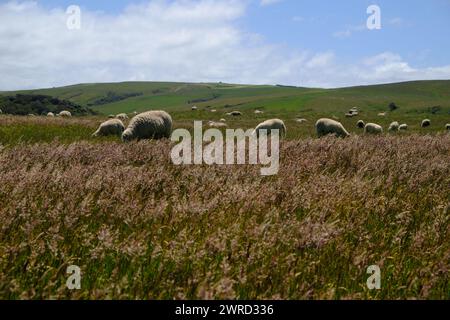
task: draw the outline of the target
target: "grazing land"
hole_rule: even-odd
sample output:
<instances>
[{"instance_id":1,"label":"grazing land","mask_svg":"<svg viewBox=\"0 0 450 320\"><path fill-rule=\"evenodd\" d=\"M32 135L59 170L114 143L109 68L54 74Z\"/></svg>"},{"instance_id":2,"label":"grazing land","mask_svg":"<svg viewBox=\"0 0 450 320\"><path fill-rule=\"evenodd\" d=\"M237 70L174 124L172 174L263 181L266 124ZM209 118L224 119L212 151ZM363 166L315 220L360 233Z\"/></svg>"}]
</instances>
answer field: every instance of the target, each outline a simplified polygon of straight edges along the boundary
<instances>
[{"instance_id":1,"label":"grazing land","mask_svg":"<svg viewBox=\"0 0 450 320\"><path fill-rule=\"evenodd\" d=\"M94 110L100 114L67 118L0 114L0 299L7 299L108 299L398 299L403 298L448 299L450 290L450 136L444 125L450 122L450 81L422 81L407 83L326 90L275 86L253 86L218 84L147 83L93 84L20 92L2 92L3 98L19 93L47 95ZM263 120L276 117L285 120L288 136L281 145L278 175L261 177L258 165L205 165L175 166L170 159L171 142L166 140L122 143L119 137L95 138L91 135L108 114L140 112L151 109L162 109L171 113L176 128L193 128L193 120L216 121L225 118L229 128L251 128ZM337 117L352 135L348 138L315 138L314 123L319 117ZM82 271L81 290L69 290L66 286L68 265L78 265ZM380 136L365 136L355 123L360 119L381 124L386 131ZM377 264L381 270L381 290L368 290L366 268ZM406 132L388 133L386 128L393 120L409 124ZM346 119L345 114L352 107L358 107L358 116ZM431 119L431 127L420 128L421 120ZM232 110L242 111L242 117L226 116ZM388 107L392 101L399 107L393 111ZM304 118L308 122L298 123L296 118Z\"/></svg>"}]
</instances>

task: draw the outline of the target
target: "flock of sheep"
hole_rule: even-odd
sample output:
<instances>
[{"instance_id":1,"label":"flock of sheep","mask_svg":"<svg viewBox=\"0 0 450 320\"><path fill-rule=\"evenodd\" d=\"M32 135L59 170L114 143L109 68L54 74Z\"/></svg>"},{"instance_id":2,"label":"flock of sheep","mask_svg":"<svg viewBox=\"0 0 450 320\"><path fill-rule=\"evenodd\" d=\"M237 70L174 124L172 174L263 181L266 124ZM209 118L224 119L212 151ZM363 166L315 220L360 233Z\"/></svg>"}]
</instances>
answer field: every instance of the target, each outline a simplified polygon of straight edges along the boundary
<instances>
[{"instance_id":1,"label":"flock of sheep","mask_svg":"<svg viewBox=\"0 0 450 320\"><path fill-rule=\"evenodd\" d=\"M170 137L172 129L172 118L166 111L148 111L140 114L135 113L126 129L122 121L128 119L127 114L110 115L110 119L102 123L97 130L93 134L93 136L98 136L117 135L121 136L123 141L166 138ZM315 125L317 136L320 137L331 134L341 137L348 137L350 134L341 123L336 120L326 118L322 118L317 121ZM273 129L278 129L281 136L285 138L286 132L286 127L284 122L279 119L270 119L261 123L254 129L253 134L259 136L260 130L267 130L268 134ZM378 134L383 133L383 129L381 125L374 123L366 123L362 120L357 120L356 127L363 129L365 134ZM408 130L408 124L399 124L396 120L389 125L388 132ZM219 122L213 121L208 122L209 126L215 128L227 127L226 120L222 118ZM358 108L352 108L345 116L353 116L358 115ZM421 122L421 127L427 127L431 125L430 119L426 119ZM230 116L240 116L243 114L239 111L233 111L226 114ZM296 119L297 122L302 123L308 121L305 119ZM264 111L256 110L254 114L260 114ZM450 131L450 124L446 124L446 130ZM198 110L195 106L191 110Z\"/></svg>"}]
</instances>

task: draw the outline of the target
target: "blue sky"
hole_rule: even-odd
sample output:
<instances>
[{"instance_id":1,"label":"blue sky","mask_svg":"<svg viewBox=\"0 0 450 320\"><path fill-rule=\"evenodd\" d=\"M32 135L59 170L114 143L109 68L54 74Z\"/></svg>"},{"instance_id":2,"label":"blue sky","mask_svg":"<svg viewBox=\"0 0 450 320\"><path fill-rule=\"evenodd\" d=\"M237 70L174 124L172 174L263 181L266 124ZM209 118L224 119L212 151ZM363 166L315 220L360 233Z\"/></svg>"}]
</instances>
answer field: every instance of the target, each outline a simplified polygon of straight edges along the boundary
<instances>
[{"instance_id":1,"label":"blue sky","mask_svg":"<svg viewBox=\"0 0 450 320\"><path fill-rule=\"evenodd\" d=\"M11 46L37 52L40 67L27 62L28 56L0 54L0 73L18 73L9 79L0 80L0 89L62 85L71 83L131 80L218 81L244 83L278 83L308 86L332 87L422 79L450 79L450 0L377 1L357 0L336 1L262 0L174 0L132 1L42 0L38 1L1 1L0 12L4 22L0 26L0 35L4 39L11 38ZM60 23L66 18L65 8L74 4L81 7L81 30L65 30ZM367 30L367 6L377 4L381 11L381 30ZM47 59L56 59L66 65L76 66L80 74L51 64ZM79 59L68 57L67 45L68 37L79 54ZM55 38L47 56L41 52L45 42ZM25 24L35 20L36 28L31 30L21 25L21 18ZM39 39L30 42L31 34ZM111 43L120 38L116 46ZM7 44L3 40L0 49Z\"/></svg>"}]
</instances>

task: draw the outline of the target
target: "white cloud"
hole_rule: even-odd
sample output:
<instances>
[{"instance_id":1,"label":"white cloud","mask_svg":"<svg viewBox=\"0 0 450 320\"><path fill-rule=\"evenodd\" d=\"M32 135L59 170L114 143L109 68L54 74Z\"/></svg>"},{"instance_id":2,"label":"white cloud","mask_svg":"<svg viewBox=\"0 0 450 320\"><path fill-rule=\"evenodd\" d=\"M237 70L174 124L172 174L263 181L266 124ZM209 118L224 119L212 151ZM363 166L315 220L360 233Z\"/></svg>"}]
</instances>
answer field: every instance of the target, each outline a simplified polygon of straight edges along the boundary
<instances>
[{"instance_id":1,"label":"white cloud","mask_svg":"<svg viewBox=\"0 0 450 320\"><path fill-rule=\"evenodd\" d=\"M114 16L82 10L81 30L67 30L65 8L46 10L34 2L9 2L0 6L0 90L6 90L48 87L90 82L108 82L138 80L157 81L199 81L264 84L290 84L295 85L329 87L420 79L450 79L450 66L416 69L412 67L397 54L387 52L347 65L339 64L339 56L332 51L319 52L297 51L285 46L267 43L260 35L247 33L237 28L237 22L244 16L246 8L242 1L234 0L180 0L176 1L156 0L148 3L128 7L122 14Z\"/></svg>"}]
</instances>

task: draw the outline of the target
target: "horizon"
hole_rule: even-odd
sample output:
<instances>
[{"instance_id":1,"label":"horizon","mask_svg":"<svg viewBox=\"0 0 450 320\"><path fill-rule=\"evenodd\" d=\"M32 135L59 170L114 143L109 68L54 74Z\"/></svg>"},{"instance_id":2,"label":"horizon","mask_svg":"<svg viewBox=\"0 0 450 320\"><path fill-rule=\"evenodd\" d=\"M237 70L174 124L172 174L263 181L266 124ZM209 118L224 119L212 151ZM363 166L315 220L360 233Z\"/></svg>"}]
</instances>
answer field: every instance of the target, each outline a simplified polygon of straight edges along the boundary
<instances>
[{"instance_id":1,"label":"horizon","mask_svg":"<svg viewBox=\"0 0 450 320\"><path fill-rule=\"evenodd\" d=\"M449 0L417 1L386 1L351 0L342 4L327 0L311 3L302 3L292 0L158 0L94 1L44 0L38 1L8 0L0 3L0 40L0 91L32 90L86 83L109 83L134 81L200 83L225 83L261 85L278 85L329 89L424 80L450 80L450 45L447 40L450 27L450 4Z\"/></svg>"}]
</instances>

